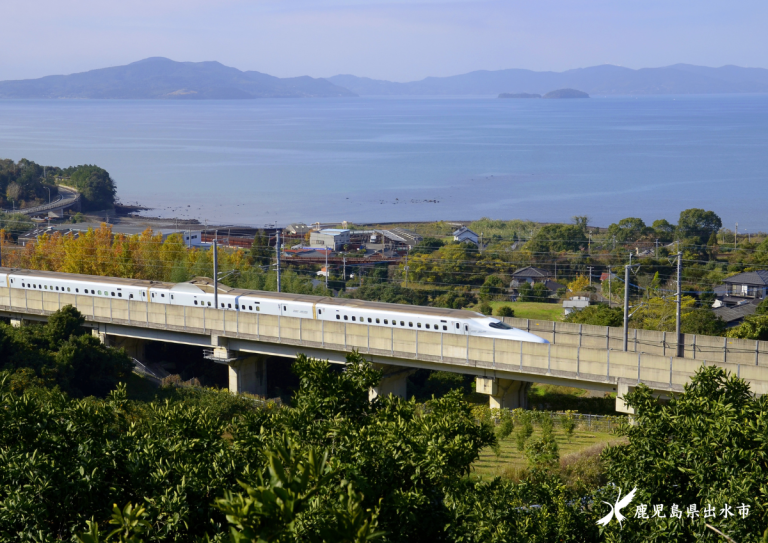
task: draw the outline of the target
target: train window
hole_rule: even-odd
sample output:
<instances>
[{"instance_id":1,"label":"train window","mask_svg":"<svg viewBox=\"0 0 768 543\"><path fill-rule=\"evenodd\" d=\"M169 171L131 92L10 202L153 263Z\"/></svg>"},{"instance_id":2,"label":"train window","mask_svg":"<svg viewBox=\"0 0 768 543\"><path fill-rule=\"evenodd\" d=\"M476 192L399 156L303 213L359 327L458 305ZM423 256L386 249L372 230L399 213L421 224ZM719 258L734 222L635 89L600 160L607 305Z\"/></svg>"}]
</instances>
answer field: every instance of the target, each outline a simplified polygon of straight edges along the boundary
<instances>
[{"instance_id":1,"label":"train window","mask_svg":"<svg viewBox=\"0 0 768 543\"><path fill-rule=\"evenodd\" d=\"M384 319L384 324L388 324L388 319Z\"/></svg>"},{"instance_id":2,"label":"train window","mask_svg":"<svg viewBox=\"0 0 768 543\"><path fill-rule=\"evenodd\" d=\"M196 300L194 300L194 305L198 305L198 301Z\"/></svg>"},{"instance_id":3,"label":"train window","mask_svg":"<svg viewBox=\"0 0 768 543\"><path fill-rule=\"evenodd\" d=\"M146 296L146 292L141 292L142 297L143 296Z\"/></svg>"},{"instance_id":4,"label":"train window","mask_svg":"<svg viewBox=\"0 0 768 543\"><path fill-rule=\"evenodd\" d=\"M322 314L322 310L320 308L318 311L318 314Z\"/></svg>"},{"instance_id":5,"label":"train window","mask_svg":"<svg viewBox=\"0 0 768 543\"><path fill-rule=\"evenodd\" d=\"M161 293L161 297L164 297L166 295L162 294Z\"/></svg>"},{"instance_id":6,"label":"train window","mask_svg":"<svg viewBox=\"0 0 768 543\"><path fill-rule=\"evenodd\" d=\"M92 289L91 292L91 294L95 294L96 293L95 290Z\"/></svg>"},{"instance_id":7,"label":"train window","mask_svg":"<svg viewBox=\"0 0 768 543\"><path fill-rule=\"evenodd\" d=\"M71 292L71 291L70 287L67 287L67 292Z\"/></svg>"},{"instance_id":8,"label":"train window","mask_svg":"<svg viewBox=\"0 0 768 543\"><path fill-rule=\"evenodd\" d=\"M340 320L340 315L337 314L336 317L337 320Z\"/></svg>"},{"instance_id":9,"label":"train window","mask_svg":"<svg viewBox=\"0 0 768 543\"><path fill-rule=\"evenodd\" d=\"M211 302L209 302L211 301L207 302L207 304L210 308L211 305Z\"/></svg>"},{"instance_id":10,"label":"train window","mask_svg":"<svg viewBox=\"0 0 768 543\"><path fill-rule=\"evenodd\" d=\"M25 285L26 284L22 283L22 287L25 287Z\"/></svg>"},{"instance_id":11,"label":"train window","mask_svg":"<svg viewBox=\"0 0 768 543\"><path fill-rule=\"evenodd\" d=\"M75 291L77 293L79 293L79 288L76 288Z\"/></svg>"},{"instance_id":12,"label":"train window","mask_svg":"<svg viewBox=\"0 0 768 543\"><path fill-rule=\"evenodd\" d=\"M377 317L375 321L378 325L380 323L380 319L378 318Z\"/></svg>"},{"instance_id":13,"label":"train window","mask_svg":"<svg viewBox=\"0 0 768 543\"><path fill-rule=\"evenodd\" d=\"M251 311L253 310L252 306L248 306L248 310L252 310Z\"/></svg>"},{"instance_id":14,"label":"train window","mask_svg":"<svg viewBox=\"0 0 768 543\"><path fill-rule=\"evenodd\" d=\"M456 328L457 329L461 328L460 327L460 324L458 323L455 324Z\"/></svg>"},{"instance_id":15,"label":"train window","mask_svg":"<svg viewBox=\"0 0 768 543\"><path fill-rule=\"evenodd\" d=\"M348 320L348 316L345 315L344 318L345 321Z\"/></svg>"},{"instance_id":16,"label":"train window","mask_svg":"<svg viewBox=\"0 0 768 543\"><path fill-rule=\"evenodd\" d=\"M370 323L373 321L371 320L373 319L369 318L367 319L368 323Z\"/></svg>"},{"instance_id":17,"label":"train window","mask_svg":"<svg viewBox=\"0 0 768 543\"><path fill-rule=\"evenodd\" d=\"M422 324L417 322L417 328L421 328L422 326L420 325Z\"/></svg>"},{"instance_id":18,"label":"train window","mask_svg":"<svg viewBox=\"0 0 768 543\"><path fill-rule=\"evenodd\" d=\"M488 325L492 328L504 330L508 330L512 329L512 327L502 322L492 322Z\"/></svg>"},{"instance_id":19,"label":"train window","mask_svg":"<svg viewBox=\"0 0 768 543\"><path fill-rule=\"evenodd\" d=\"M287 306L283 306L284 311L287 311Z\"/></svg>"},{"instance_id":20,"label":"train window","mask_svg":"<svg viewBox=\"0 0 768 543\"><path fill-rule=\"evenodd\" d=\"M430 329L430 324L426 324L425 327L426 329Z\"/></svg>"},{"instance_id":21,"label":"train window","mask_svg":"<svg viewBox=\"0 0 768 543\"><path fill-rule=\"evenodd\" d=\"M45 284L44 289L46 289L47 291L48 287L47 284L46 286Z\"/></svg>"},{"instance_id":22,"label":"train window","mask_svg":"<svg viewBox=\"0 0 768 543\"><path fill-rule=\"evenodd\" d=\"M34 288L36 288L36 285L34 284L31 286Z\"/></svg>"},{"instance_id":23,"label":"train window","mask_svg":"<svg viewBox=\"0 0 768 543\"><path fill-rule=\"evenodd\" d=\"M227 306L230 310L232 307L232 305L231 304L227 304Z\"/></svg>"},{"instance_id":24,"label":"train window","mask_svg":"<svg viewBox=\"0 0 768 543\"><path fill-rule=\"evenodd\" d=\"M113 296L115 296L115 292L113 292L115 291L111 292L111 296L115 297Z\"/></svg>"},{"instance_id":25,"label":"train window","mask_svg":"<svg viewBox=\"0 0 768 543\"><path fill-rule=\"evenodd\" d=\"M122 293L120 292L118 292L118 297L122 297Z\"/></svg>"},{"instance_id":26,"label":"train window","mask_svg":"<svg viewBox=\"0 0 768 543\"><path fill-rule=\"evenodd\" d=\"M256 311L260 311L260 306L256 306Z\"/></svg>"},{"instance_id":27,"label":"train window","mask_svg":"<svg viewBox=\"0 0 768 543\"><path fill-rule=\"evenodd\" d=\"M170 299L174 299L174 295L169 296L172 298Z\"/></svg>"},{"instance_id":28,"label":"train window","mask_svg":"<svg viewBox=\"0 0 768 543\"><path fill-rule=\"evenodd\" d=\"M134 295L133 294L129 294L129 299L133 299L134 297Z\"/></svg>"},{"instance_id":29,"label":"train window","mask_svg":"<svg viewBox=\"0 0 768 543\"><path fill-rule=\"evenodd\" d=\"M443 330L446 331L448 330L446 329L448 329L446 325L443 325Z\"/></svg>"},{"instance_id":30,"label":"train window","mask_svg":"<svg viewBox=\"0 0 768 543\"><path fill-rule=\"evenodd\" d=\"M356 321L356 317L354 316L352 316L352 321Z\"/></svg>"},{"instance_id":31,"label":"train window","mask_svg":"<svg viewBox=\"0 0 768 543\"><path fill-rule=\"evenodd\" d=\"M413 327L413 323L411 322L409 322L409 327Z\"/></svg>"},{"instance_id":32,"label":"train window","mask_svg":"<svg viewBox=\"0 0 768 543\"><path fill-rule=\"evenodd\" d=\"M405 326L405 322L404 321L400 321L400 325L403 326Z\"/></svg>"},{"instance_id":33,"label":"train window","mask_svg":"<svg viewBox=\"0 0 768 543\"><path fill-rule=\"evenodd\" d=\"M57 292L59 290L58 286L56 286L55 289Z\"/></svg>"},{"instance_id":34,"label":"train window","mask_svg":"<svg viewBox=\"0 0 768 543\"><path fill-rule=\"evenodd\" d=\"M155 293L152 293L151 297L155 297Z\"/></svg>"},{"instance_id":35,"label":"train window","mask_svg":"<svg viewBox=\"0 0 768 543\"><path fill-rule=\"evenodd\" d=\"M465 325L465 331L468 331L468 327L469 326Z\"/></svg>"}]
</instances>

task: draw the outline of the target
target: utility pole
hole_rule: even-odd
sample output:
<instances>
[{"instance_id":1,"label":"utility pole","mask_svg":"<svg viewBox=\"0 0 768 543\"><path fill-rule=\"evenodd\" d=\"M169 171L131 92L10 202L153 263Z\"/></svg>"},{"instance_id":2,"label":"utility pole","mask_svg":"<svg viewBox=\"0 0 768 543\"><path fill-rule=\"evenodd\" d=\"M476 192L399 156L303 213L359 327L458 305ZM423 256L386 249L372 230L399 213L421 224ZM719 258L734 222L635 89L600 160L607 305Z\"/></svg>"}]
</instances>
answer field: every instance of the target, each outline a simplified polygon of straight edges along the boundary
<instances>
[{"instance_id":1,"label":"utility pole","mask_svg":"<svg viewBox=\"0 0 768 543\"><path fill-rule=\"evenodd\" d=\"M591 238L592 234L591 230L589 233L588 248L588 255L592 256L591 255L591 243L592 239Z\"/></svg>"},{"instance_id":2,"label":"utility pole","mask_svg":"<svg viewBox=\"0 0 768 543\"><path fill-rule=\"evenodd\" d=\"M217 230L213 242L213 269L214 291L214 304L217 309L219 308L218 299L218 272L217 249L217 238L216 240Z\"/></svg>"},{"instance_id":3,"label":"utility pole","mask_svg":"<svg viewBox=\"0 0 768 543\"><path fill-rule=\"evenodd\" d=\"M480 253L482 253L483 249L483 234L481 231L480 236L479 254Z\"/></svg>"},{"instance_id":4,"label":"utility pole","mask_svg":"<svg viewBox=\"0 0 768 543\"><path fill-rule=\"evenodd\" d=\"M325 283L326 291L328 288L328 278L329 274L328 261L328 249L326 245L325 250Z\"/></svg>"},{"instance_id":5,"label":"utility pole","mask_svg":"<svg viewBox=\"0 0 768 543\"><path fill-rule=\"evenodd\" d=\"M738 249L737 248L738 227L738 223L735 223L734 245L734 250Z\"/></svg>"},{"instance_id":6,"label":"utility pole","mask_svg":"<svg viewBox=\"0 0 768 543\"><path fill-rule=\"evenodd\" d=\"M409 268L408 263L409 249L406 255L405 275L405 286L407 289L408 285L408 274Z\"/></svg>"},{"instance_id":7,"label":"utility pole","mask_svg":"<svg viewBox=\"0 0 768 543\"><path fill-rule=\"evenodd\" d=\"M676 307L676 340L677 344L676 353L676 357L683 357L683 349L681 329L681 299L682 295L681 286L682 258L682 252L677 252L677 284Z\"/></svg>"},{"instance_id":8,"label":"utility pole","mask_svg":"<svg viewBox=\"0 0 768 543\"><path fill-rule=\"evenodd\" d=\"M279 230L276 230L276 254L277 286L277 292L280 293L281 291L281 282L280 259L280 234Z\"/></svg>"},{"instance_id":9,"label":"utility pole","mask_svg":"<svg viewBox=\"0 0 768 543\"><path fill-rule=\"evenodd\" d=\"M657 258L658 258L658 244L659 240L658 237L655 241L655 247L654 257Z\"/></svg>"},{"instance_id":10,"label":"utility pole","mask_svg":"<svg viewBox=\"0 0 768 543\"><path fill-rule=\"evenodd\" d=\"M592 284L592 274L593 266L588 266L589 274L589 285L591 288Z\"/></svg>"},{"instance_id":11,"label":"utility pole","mask_svg":"<svg viewBox=\"0 0 768 543\"><path fill-rule=\"evenodd\" d=\"M343 281L346 282L346 256L343 256Z\"/></svg>"},{"instance_id":12,"label":"utility pole","mask_svg":"<svg viewBox=\"0 0 768 543\"><path fill-rule=\"evenodd\" d=\"M609 304L609 308L613 307L612 306L612 298L611 281L612 275L611 266L608 266L608 274L609 290L608 294Z\"/></svg>"},{"instance_id":13,"label":"utility pole","mask_svg":"<svg viewBox=\"0 0 768 543\"><path fill-rule=\"evenodd\" d=\"M628 322L629 314L628 316L629 306L629 290L630 270L631 264L629 265L625 265L625 282L624 305L623 335L623 350L625 353L628 349Z\"/></svg>"}]
</instances>

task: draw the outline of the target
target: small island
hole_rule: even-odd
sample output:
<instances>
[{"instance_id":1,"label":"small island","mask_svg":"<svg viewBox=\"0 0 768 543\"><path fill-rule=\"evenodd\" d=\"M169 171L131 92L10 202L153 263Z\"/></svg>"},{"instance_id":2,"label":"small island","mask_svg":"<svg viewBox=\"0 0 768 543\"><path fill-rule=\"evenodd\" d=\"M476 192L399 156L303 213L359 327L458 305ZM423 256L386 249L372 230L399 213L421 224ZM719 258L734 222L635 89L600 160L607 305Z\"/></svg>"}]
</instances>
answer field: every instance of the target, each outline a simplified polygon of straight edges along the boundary
<instances>
[{"instance_id":1,"label":"small island","mask_svg":"<svg viewBox=\"0 0 768 543\"><path fill-rule=\"evenodd\" d=\"M498 98L522 99L535 98L539 98L543 97L539 94L525 93L500 93Z\"/></svg>"},{"instance_id":2,"label":"small island","mask_svg":"<svg viewBox=\"0 0 768 543\"><path fill-rule=\"evenodd\" d=\"M590 98L587 93L573 89L560 89L549 92L542 96L543 95L532 93L502 93L498 95L498 98L507 99L530 99L534 98L555 99Z\"/></svg>"},{"instance_id":3,"label":"small island","mask_svg":"<svg viewBox=\"0 0 768 543\"><path fill-rule=\"evenodd\" d=\"M564 99L585 98L589 98L589 95L586 93L578 90L572 89L558 89L560 90L555 90L548 93L543 96L544 99Z\"/></svg>"}]
</instances>

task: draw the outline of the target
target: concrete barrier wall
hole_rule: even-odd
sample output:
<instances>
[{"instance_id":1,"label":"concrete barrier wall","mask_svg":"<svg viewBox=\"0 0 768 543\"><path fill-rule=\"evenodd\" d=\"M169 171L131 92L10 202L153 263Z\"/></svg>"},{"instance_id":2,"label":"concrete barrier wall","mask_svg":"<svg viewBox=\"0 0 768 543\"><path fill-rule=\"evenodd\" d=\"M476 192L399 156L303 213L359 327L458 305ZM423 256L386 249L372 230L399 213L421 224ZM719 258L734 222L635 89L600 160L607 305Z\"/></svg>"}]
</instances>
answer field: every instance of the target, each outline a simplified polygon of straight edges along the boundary
<instances>
[{"instance_id":1,"label":"concrete barrier wall","mask_svg":"<svg viewBox=\"0 0 768 543\"><path fill-rule=\"evenodd\" d=\"M768 356L765 342L697 336L686 338L686 352L690 349L690 356L682 358L671 356L669 342L664 346L664 333L643 331L632 332L629 352L605 349L607 344L620 346L621 329L539 321L505 320L518 328L535 327L530 331L554 341L550 345L459 335L397 327L388 328L357 323L320 321L249 313L240 313L210 308L193 308L125 300L36 291L13 291L0 287L0 304L6 310L19 314L47 315L67 304L73 304L91 321L182 331L302 345L323 346L328 349L380 354L479 369L518 372L527 380L546 375L577 381L646 383L656 389L680 391L702 364L719 366L749 381L754 392L768 394ZM719 359L711 354L719 346L722 357ZM704 352L708 353L706 359L697 357ZM761 364L755 365L756 355Z\"/></svg>"},{"instance_id":2,"label":"concrete barrier wall","mask_svg":"<svg viewBox=\"0 0 768 543\"><path fill-rule=\"evenodd\" d=\"M503 321L512 326L532 333L557 345L571 345L595 349L623 350L623 328L598 326L504 317ZM768 366L768 342L687 334L683 334L684 357L702 361ZM628 329L628 351L661 356L674 356L676 352L676 338L674 332L663 332L648 330Z\"/></svg>"}]
</instances>

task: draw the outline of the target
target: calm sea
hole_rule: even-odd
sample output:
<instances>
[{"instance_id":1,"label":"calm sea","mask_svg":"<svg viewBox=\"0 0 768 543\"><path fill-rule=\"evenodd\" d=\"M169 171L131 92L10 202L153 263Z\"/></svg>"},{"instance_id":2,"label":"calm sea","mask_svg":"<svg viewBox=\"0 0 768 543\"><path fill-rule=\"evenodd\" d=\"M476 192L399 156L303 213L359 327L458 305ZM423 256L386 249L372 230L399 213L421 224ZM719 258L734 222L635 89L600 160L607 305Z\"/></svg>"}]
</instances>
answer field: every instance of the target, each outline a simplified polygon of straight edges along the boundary
<instances>
[{"instance_id":1,"label":"calm sea","mask_svg":"<svg viewBox=\"0 0 768 543\"><path fill-rule=\"evenodd\" d=\"M768 230L768 96L721 96L616 97L581 100L503 100L488 98L271 99L244 101L0 101L0 158L27 158L40 163L65 166L92 162L106 168L116 180L121 201L152 206L147 215L198 219L221 224L253 224L328 221L466 220L483 217L567 221L574 215L589 215L592 224L605 225L627 216L675 221L681 209L700 207L717 211L729 228L738 221L740 231Z\"/></svg>"}]
</instances>

